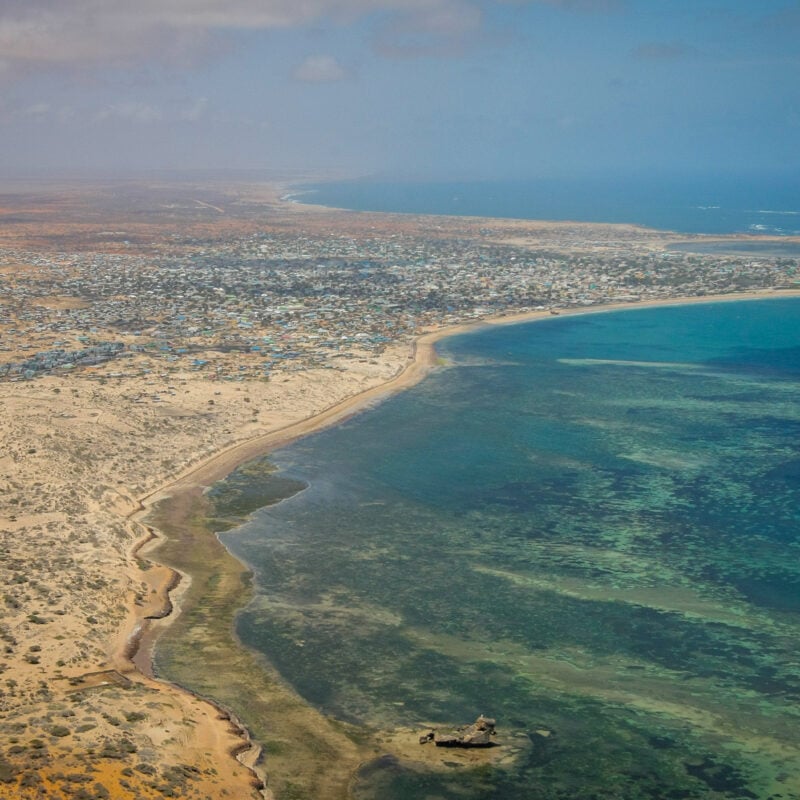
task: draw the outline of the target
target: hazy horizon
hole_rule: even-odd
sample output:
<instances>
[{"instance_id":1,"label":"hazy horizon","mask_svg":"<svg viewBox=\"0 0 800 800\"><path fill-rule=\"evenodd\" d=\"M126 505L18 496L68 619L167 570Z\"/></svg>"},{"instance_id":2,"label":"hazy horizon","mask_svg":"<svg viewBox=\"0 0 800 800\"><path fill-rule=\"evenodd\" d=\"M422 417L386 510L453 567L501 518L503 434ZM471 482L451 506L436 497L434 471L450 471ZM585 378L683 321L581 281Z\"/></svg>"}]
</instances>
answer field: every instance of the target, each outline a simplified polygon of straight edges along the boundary
<instances>
[{"instance_id":1,"label":"hazy horizon","mask_svg":"<svg viewBox=\"0 0 800 800\"><path fill-rule=\"evenodd\" d=\"M576 177L601 174L739 174L800 172L797 138L800 133L800 5L795 0L660 2L641 0L391 0L146 0L131 7L122 0L6 0L0 12L0 174L84 174L200 170L262 170L305 177L374 175L437 179Z\"/></svg>"}]
</instances>

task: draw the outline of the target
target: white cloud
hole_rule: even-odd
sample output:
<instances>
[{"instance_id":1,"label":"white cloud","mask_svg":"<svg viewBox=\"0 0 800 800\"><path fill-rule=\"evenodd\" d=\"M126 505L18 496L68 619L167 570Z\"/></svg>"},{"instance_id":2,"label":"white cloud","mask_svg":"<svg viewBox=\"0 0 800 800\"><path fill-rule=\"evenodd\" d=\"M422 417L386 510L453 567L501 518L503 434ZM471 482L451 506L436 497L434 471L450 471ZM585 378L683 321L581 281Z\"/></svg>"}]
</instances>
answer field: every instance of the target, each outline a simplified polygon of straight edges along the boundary
<instances>
[{"instance_id":1,"label":"white cloud","mask_svg":"<svg viewBox=\"0 0 800 800\"><path fill-rule=\"evenodd\" d=\"M19 73L31 68L54 68L60 65L131 65L151 57L182 62L211 46L216 37L238 30L272 29L299 26L320 21L347 24L367 14L386 12L410 29L430 31L434 35L473 27L479 0L135 0L1 0L0 5L0 55Z\"/></svg>"},{"instance_id":2,"label":"white cloud","mask_svg":"<svg viewBox=\"0 0 800 800\"><path fill-rule=\"evenodd\" d=\"M185 121L195 122L204 115L208 107L209 103L208 98L201 97L186 104L179 112L179 118Z\"/></svg>"},{"instance_id":3,"label":"white cloud","mask_svg":"<svg viewBox=\"0 0 800 800\"><path fill-rule=\"evenodd\" d=\"M633 57L642 60L665 61L673 61L697 54L697 51L692 47L680 42L653 42L641 45L632 51Z\"/></svg>"},{"instance_id":4,"label":"white cloud","mask_svg":"<svg viewBox=\"0 0 800 800\"><path fill-rule=\"evenodd\" d=\"M24 108L20 111L20 116L41 118L50 114L52 110L50 104L41 102L30 105Z\"/></svg>"},{"instance_id":5,"label":"white cloud","mask_svg":"<svg viewBox=\"0 0 800 800\"><path fill-rule=\"evenodd\" d=\"M380 31L375 44L378 52L391 57L415 57L421 55L448 55L459 54L465 45L475 41L483 22L483 14L479 8L456 0L449 0L445 2L433 3L413 14L395 15Z\"/></svg>"},{"instance_id":6,"label":"white cloud","mask_svg":"<svg viewBox=\"0 0 800 800\"><path fill-rule=\"evenodd\" d=\"M569 10L574 10L584 12L592 12L609 13L621 10L624 6L626 0L543 0L543 2L553 5L563 7Z\"/></svg>"},{"instance_id":7,"label":"white cloud","mask_svg":"<svg viewBox=\"0 0 800 800\"><path fill-rule=\"evenodd\" d=\"M619 7L626 0L0 0L0 76L12 76L24 74L32 69L56 69L66 66L97 67L144 65L149 59L184 64L216 48L225 35L238 31L288 28L311 24L349 24L366 15L381 14L383 25L377 48L404 53L457 51L460 46L469 42L482 25L483 10L489 5L540 3L581 10L609 10Z\"/></svg>"},{"instance_id":8,"label":"white cloud","mask_svg":"<svg viewBox=\"0 0 800 800\"><path fill-rule=\"evenodd\" d=\"M96 122L102 122L110 120L123 120L143 124L151 123L161 120L163 116L160 110L145 103L133 101L124 101L119 103L113 104L96 113L94 117Z\"/></svg>"},{"instance_id":9,"label":"white cloud","mask_svg":"<svg viewBox=\"0 0 800 800\"><path fill-rule=\"evenodd\" d=\"M321 83L341 81L347 77L347 73L334 57L323 55L314 55L307 58L293 70L292 77L297 81L313 83Z\"/></svg>"}]
</instances>

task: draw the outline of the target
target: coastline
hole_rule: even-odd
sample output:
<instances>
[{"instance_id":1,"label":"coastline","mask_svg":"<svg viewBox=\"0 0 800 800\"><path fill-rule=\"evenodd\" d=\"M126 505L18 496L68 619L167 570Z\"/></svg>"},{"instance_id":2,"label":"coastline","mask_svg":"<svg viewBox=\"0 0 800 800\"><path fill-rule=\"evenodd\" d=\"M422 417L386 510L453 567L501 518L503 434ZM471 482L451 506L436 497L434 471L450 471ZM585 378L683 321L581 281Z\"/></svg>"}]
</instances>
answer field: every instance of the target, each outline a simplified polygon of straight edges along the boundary
<instances>
[{"instance_id":1,"label":"coastline","mask_svg":"<svg viewBox=\"0 0 800 800\"><path fill-rule=\"evenodd\" d=\"M374 403L379 402L420 382L437 364L436 343L443 339L479 330L484 327L522 324L553 318L666 306L745 301L800 297L800 289L781 289L728 294L668 298L638 302L622 302L561 309L554 311L527 311L450 325L426 332L417 337L410 348L409 363L389 380L344 399L324 410L307 418L231 445L209 456L138 499L141 506L131 517L139 521L156 502L179 491L198 486L206 487L225 477L245 462L322 429L341 423Z\"/></svg>"},{"instance_id":2,"label":"coastline","mask_svg":"<svg viewBox=\"0 0 800 800\"><path fill-rule=\"evenodd\" d=\"M729 242L763 244L773 243L800 246L800 231L780 232L755 226L750 230L691 230L687 231L677 227L666 227L650 222L632 222L626 217L617 221L584 219L580 216L519 216L493 213L490 209L480 213L472 213L421 211L371 208L320 202L315 196L325 184L331 182L338 183L340 179L317 178L314 183L287 181L279 185L278 200L294 212L331 212L349 214L381 215L414 218L422 217L447 220L478 220L491 219L494 224L514 226L520 224L530 228L546 226L564 226L630 228L683 242L724 243Z\"/></svg>"},{"instance_id":3,"label":"coastline","mask_svg":"<svg viewBox=\"0 0 800 800\"><path fill-rule=\"evenodd\" d=\"M442 339L475 331L485 327L526 323L553 318L554 312L540 310L498 316L441 327L425 332L414 341L407 363L388 380L341 400L319 413L229 446L205 458L139 498L138 507L128 515L129 522L145 532L128 554L133 560L141 556L166 573L157 593L162 600L164 613L144 618L133 609L128 610L137 621L135 627L125 630L125 653L143 675L153 672L153 650L160 638L191 605L183 600L194 579L193 574L159 563L158 550L165 540L164 532L147 524L159 505L183 505L183 513L173 517L173 523L186 526L205 489L243 464L297 439L346 420L369 406L418 383L436 367L438 360L435 344ZM658 299L639 302L612 303L559 309L554 315L570 316L664 306L774 299L800 296L800 288ZM231 716L247 743L237 756L258 778L263 788L269 778L258 765L260 751L246 727ZM363 763L370 753L363 746L355 748L340 766ZM225 550L226 557L236 564L239 576L248 576L248 568ZM226 704L202 694L202 699L231 715ZM249 578L243 578L238 599L246 601L249 590ZM264 788L264 797L272 797L269 788ZM258 662L251 652L246 654L251 661ZM192 690L176 685L181 689L197 696ZM327 788L338 792L330 783Z\"/></svg>"}]
</instances>

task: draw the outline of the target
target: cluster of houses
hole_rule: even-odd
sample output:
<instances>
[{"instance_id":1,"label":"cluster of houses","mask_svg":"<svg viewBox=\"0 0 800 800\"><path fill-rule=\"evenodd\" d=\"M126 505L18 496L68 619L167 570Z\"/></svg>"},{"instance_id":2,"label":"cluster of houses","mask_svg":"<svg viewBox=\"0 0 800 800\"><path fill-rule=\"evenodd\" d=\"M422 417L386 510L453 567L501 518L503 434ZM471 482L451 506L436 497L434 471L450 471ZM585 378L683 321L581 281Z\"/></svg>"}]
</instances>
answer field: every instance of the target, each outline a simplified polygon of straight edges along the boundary
<instances>
[{"instance_id":1,"label":"cluster of houses","mask_svg":"<svg viewBox=\"0 0 800 800\"><path fill-rule=\"evenodd\" d=\"M0 364L0 378L18 376L29 380L41 374L57 371L69 371L78 367L95 366L105 363L125 355L125 345L118 342L104 342L77 350L67 350L60 348L39 352L21 362Z\"/></svg>"},{"instance_id":2,"label":"cluster of houses","mask_svg":"<svg viewBox=\"0 0 800 800\"><path fill-rule=\"evenodd\" d=\"M411 338L427 327L534 309L558 309L616 302L739 291L790 285L796 274L799 260L786 257L706 254L656 249L646 238L623 230L615 239L571 240L560 227L556 239L543 239L537 246L503 243L492 229L472 236L452 237L386 230L357 235L299 235L291 231L245 236L219 241L178 240L154 255L98 254L52 254L0 251L0 264L26 263L25 274L0 268L0 379L23 379L58 370L97 365L137 354L136 369L191 369L215 379L266 376L276 370L335 367L337 357L380 352L387 343Z\"/></svg>"}]
</instances>

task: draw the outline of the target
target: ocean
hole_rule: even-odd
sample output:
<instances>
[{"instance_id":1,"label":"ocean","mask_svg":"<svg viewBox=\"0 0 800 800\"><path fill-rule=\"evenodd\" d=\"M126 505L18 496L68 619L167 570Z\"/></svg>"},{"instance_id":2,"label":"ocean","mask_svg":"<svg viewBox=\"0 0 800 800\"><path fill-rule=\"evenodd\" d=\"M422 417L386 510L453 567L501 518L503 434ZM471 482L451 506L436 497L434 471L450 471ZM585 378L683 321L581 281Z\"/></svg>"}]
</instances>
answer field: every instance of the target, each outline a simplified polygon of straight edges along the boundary
<instances>
[{"instance_id":1,"label":"ocean","mask_svg":"<svg viewBox=\"0 0 800 800\"><path fill-rule=\"evenodd\" d=\"M678 798L800 799L800 306L796 298L603 312L483 330L443 340L437 347L447 364L418 385L335 427L269 454L263 470L243 469L216 486L209 495L221 517L247 506L248 491L277 501L255 512L244 526L220 535L225 545L254 569L255 598L238 616L237 633L245 644L263 654L305 701L355 730L378 731L469 723L480 713L497 718L499 742L515 742L515 756L492 767L428 769L401 759L385 758L364 765L351 788L356 800L529 800Z\"/></svg>"},{"instance_id":2,"label":"ocean","mask_svg":"<svg viewBox=\"0 0 800 800\"><path fill-rule=\"evenodd\" d=\"M449 215L617 223L632 223L652 228L687 233L799 236L800 232L800 175L784 175L768 177L658 178L634 179L611 176L607 178L440 182L389 181L368 179L299 186L287 197L298 201L356 210Z\"/></svg>"}]
</instances>

